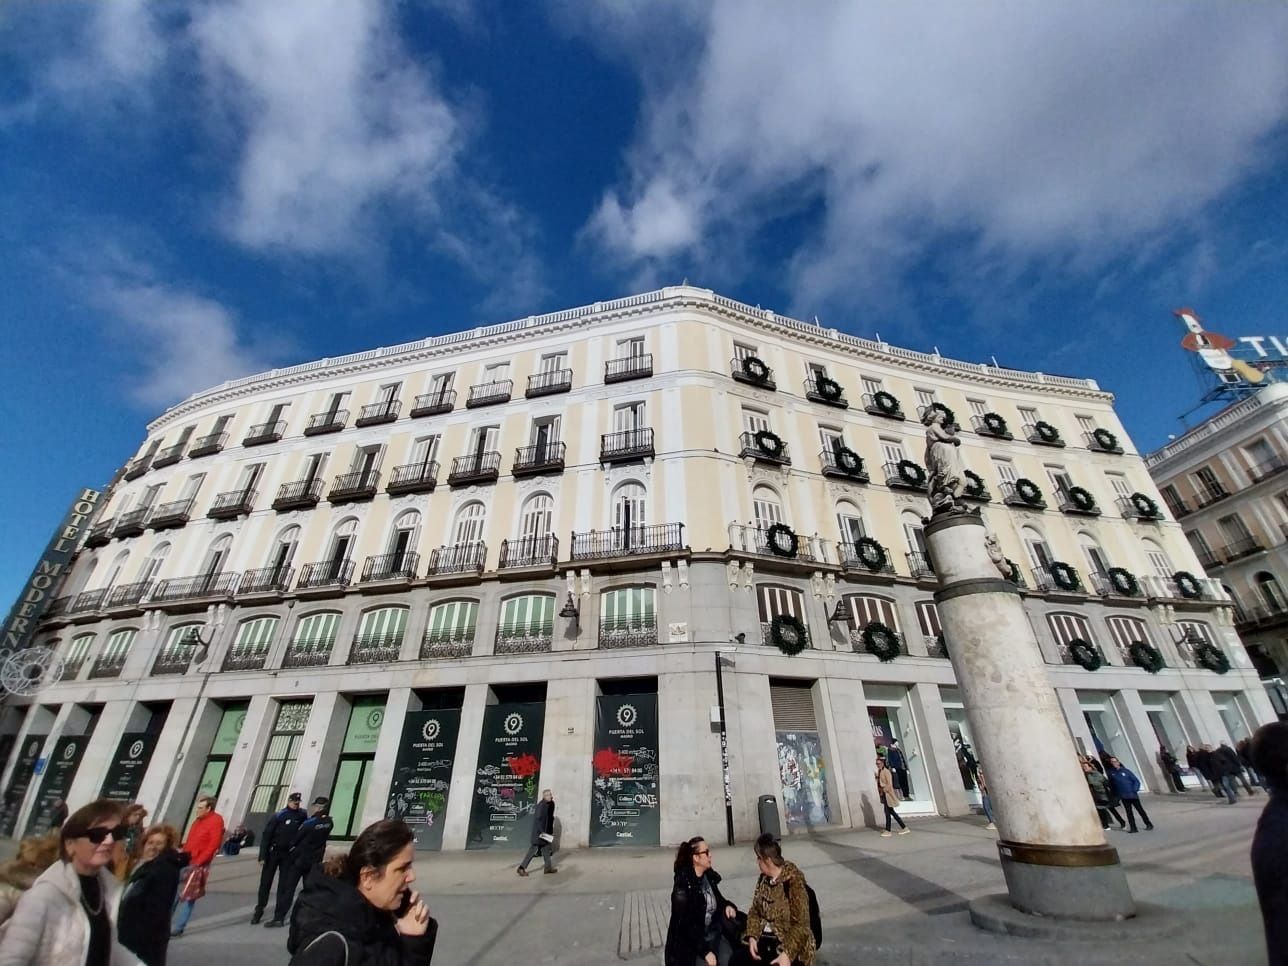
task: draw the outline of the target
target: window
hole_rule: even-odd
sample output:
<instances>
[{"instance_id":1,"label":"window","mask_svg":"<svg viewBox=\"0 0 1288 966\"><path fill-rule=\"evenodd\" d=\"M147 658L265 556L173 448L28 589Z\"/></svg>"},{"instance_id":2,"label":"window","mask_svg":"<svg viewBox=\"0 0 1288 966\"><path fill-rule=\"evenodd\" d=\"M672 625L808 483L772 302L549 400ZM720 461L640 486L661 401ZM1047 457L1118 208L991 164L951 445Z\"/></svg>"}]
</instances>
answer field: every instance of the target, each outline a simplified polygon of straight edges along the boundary
<instances>
[{"instance_id":1,"label":"window","mask_svg":"<svg viewBox=\"0 0 1288 966\"><path fill-rule=\"evenodd\" d=\"M1175 485L1169 484L1162 487L1160 491L1163 498L1169 509L1174 516L1180 516L1186 514L1186 509L1183 501Z\"/></svg>"},{"instance_id":2,"label":"window","mask_svg":"<svg viewBox=\"0 0 1288 966\"><path fill-rule=\"evenodd\" d=\"M187 479L180 494L180 501L190 501L195 499L205 479L205 474L194 474Z\"/></svg>"},{"instance_id":3,"label":"window","mask_svg":"<svg viewBox=\"0 0 1288 966\"><path fill-rule=\"evenodd\" d=\"M322 612L309 615L300 620L291 643L291 650L295 652L306 651L329 653L336 637L341 615L337 612Z\"/></svg>"},{"instance_id":4,"label":"window","mask_svg":"<svg viewBox=\"0 0 1288 966\"><path fill-rule=\"evenodd\" d=\"M141 498L135 508L138 511L149 509L155 504L164 486L163 484L157 484L147 487L143 493Z\"/></svg>"},{"instance_id":5,"label":"window","mask_svg":"<svg viewBox=\"0 0 1288 966\"><path fill-rule=\"evenodd\" d=\"M636 631L651 631L654 643L656 638L655 588L651 586L634 586L603 591L600 598L600 634L602 638L606 633Z\"/></svg>"},{"instance_id":6,"label":"window","mask_svg":"<svg viewBox=\"0 0 1288 966\"><path fill-rule=\"evenodd\" d=\"M880 442L885 462L895 464L907 458L902 441L882 438Z\"/></svg>"},{"instance_id":7,"label":"window","mask_svg":"<svg viewBox=\"0 0 1288 966\"><path fill-rule=\"evenodd\" d=\"M83 665L95 638L93 632L76 636L72 639L65 652L65 666L73 675Z\"/></svg>"},{"instance_id":8,"label":"window","mask_svg":"<svg viewBox=\"0 0 1288 966\"><path fill-rule=\"evenodd\" d=\"M1202 499L1210 500L1225 493L1225 490L1212 469L1206 466L1198 469L1193 475L1193 482Z\"/></svg>"},{"instance_id":9,"label":"window","mask_svg":"<svg viewBox=\"0 0 1288 966\"><path fill-rule=\"evenodd\" d=\"M1012 463L1008 460L997 458L993 458L992 462L995 472L1000 483L1014 483L1018 477Z\"/></svg>"},{"instance_id":10,"label":"window","mask_svg":"<svg viewBox=\"0 0 1288 966\"><path fill-rule=\"evenodd\" d=\"M843 597L850 612L855 632L860 633L869 623L880 622L897 633L901 632L896 603L892 599L870 595L853 594Z\"/></svg>"},{"instance_id":11,"label":"window","mask_svg":"<svg viewBox=\"0 0 1288 966\"><path fill-rule=\"evenodd\" d=\"M520 535L525 540L538 541L552 532L553 522L553 499L549 494L538 493L528 497L523 506L520 523Z\"/></svg>"},{"instance_id":12,"label":"window","mask_svg":"<svg viewBox=\"0 0 1288 966\"><path fill-rule=\"evenodd\" d=\"M1047 465L1045 470L1052 487L1053 492L1059 495L1061 499L1067 499L1069 490L1073 485L1072 481L1063 467Z\"/></svg>"},{"instance_id":13,"label":"window","mask_svg":"<svg viewBox=\"0 0 1288 966\"><path fill-rule=\"evenodd\" d=\"M1035 528L1025 526L1021 531L1021 537L1026 548L1031 566L1036 570L1044 570L1053 559L1045 539Z\"/></svg>"},{"instance_id":14,"label":"window","mask_svg":"<svg viewBox=\"0 0 1288 966\"><path fill-rule=\"evenodd\" d=\"M1098 651L1100 650L1092 638L1087 620L1077 614L1059 613L1047 614L1048 625L1057 644L1059 652L1064 663L1073 663L1068 650L1070 644L1075 640L1085 641Z\"/></svg>"},{"instance_id":15,"label":"window","mask_svg":"<svg viewBox=\"0 0 1288 966\"><path fill-rule=\"evenodd\" d=\"M986 400L972 398L968 398L967 402L973 416L982 416L990 411Z\"/></svg>"},{"instance_id":16,"label":"window","mask_svg":"<svg viewBox=\"0 0 1288 966\"><path fill-rule=\"evenodd\" d=\"M112 587L117 583L129 559L130 554L128 550L119 553L106 571L106 579L100 586L104 588ZM169 544L164 544L153 550L154 556L158 550L164 548L167 552ZM140 576L140 582L150 579L147 575Z\"/></svg>"},{"instance_id":17,"label":"window","mask_svg":"<svg viewBox=\"0 0 1288 966\"><path fill-rule=\"evenodd\" d=\"M255 488L262 475L264 468L264 463L256 463L243 467L236 490L249 495Z\"/></svg>"},{"instance_id":18,"label":"window","mask_svg":"<svg viewBox=\"0 0 1288 966\"><path fill-rule=\"evenodd\" d=\"M1126 479L1122 474L1114 473L1109 473L1105 476L1117 498L1129 498L1133 492Z\"/></svg>"},{"instance_id":19,"label":"window","mask_svg":"<svg viewBox=\"0 0 1288 966\"><path fill-rule=\"evenodd\" d=\"M395 571L401 570L408 565L407 555L414 552L417 545L421 520L420 513L414 510L407 510L398 516L394 522L388 542L389 569Z\"/></svg>"},{"instance_id":20,"label":"window","mask_svg":"<svg viewBox=\"0 0 1288 966\"><path fill-rule=\"evenodd\" d=\"M211 434L216 436L223 433L234 416L230 415L223 415L217 418L211 430Z\"/></svg>"},{"instance_id":21,"label":"window","mask_svg":"<svg viewBox=\"0 0 1288 966\"><path fill-rule=\"evenodd\" d=\"M432 377L430 390L433 395L441 397L452 390L454 378L454 373L443 373Z\"/></svg>"},{"instance_id":22,"label":"window","mask_svg":"<svg viewBox=\"0 0 1288 966\"><path fill-rule=\"evenodd\" d=\"M1094 432L1097 426L1094 420L1089 416L1078 414L1076 419L1080 429L1084 434L1090 434Z\"/></svg>"},{"instance_id":23,"label":"window","mask_svg":"<svg viewBox=\"0 0 1288 966\"><path fill-rule=\"evenodd\" d=\"M354 454L349 473L356 474L359 486L367 485L373 474L379 467L383 447L380 443L357 448Z\"/></svg>"},{"instance_id":24,"label":"window","mask_svg":"<svg viewBox=\"0 0 1288 966\"><path fill-rule=\"evenodd\" d=\"M1274 449L1265 439L1255 439L1244 446L1244 455L1250 469L1252 479L1257 480L1268 474L1277 461Z\"/></svg>"},{"instance_id":25,"label":"window","mask_svg":"<svg viewBox=\"0 0 1288 966\"><path fill-rule=\"evenodd\" d=\"M857 541L866 535L866 528L859 508L851 502L842 501L837 504L837 519L842 542L851 547L855 545Z\"/></svg>"},{"instance_id":26,"label":"window","mask_svg":"<svg viewBox=\"0 0 1288 966\"><path fill-rule=\"evenodd\" d=\"M97 662L99 666L119 669L126 661L138 632L133 628L125 628L114 631L109 637Z\"/></svg>"},{"instance_id":27,"label":"window","mask_svg":"<svg viewBox=\"0 0 1288 966\"><path fill-rule=\"evenodd\" d=\"M535 594L509 598L503 602L500 622L498 628L498 637L547 637L552 633L556 599L554 595Z\"/></svg>"},{"instance_id":28,"label":"window","mask_svg":"<svg viewBox=\"0 0 1288 966\"><path fill-rule=\"evenodd\" d=\"M478 501L464 504L457 512L453 540L455 544L470 544L482 541L485 510L484 504Z\"/></svg>"},{"instance_id":29,"label":"window","mask_svg":"<svg viewBox=\"0 0 1288 966\"><path fill-rule=\"evenodd\" d=\"M362 615L355 643L375 647L401 644L404 636L409 608L400 606L394 606L369 610Z\"/></svg>"},{"instance_id":30,"label":"window","mask_svg":"<svg viewBox=\"0 0 1288 966\"><path fill-rule=\"evenodd\" d=\"M401 383L392 383L381 386L378 392L376 400L378 404L382 405L386 410L398 401L401 388Z\"/></svg>"},{"instance_id":31,"label":"window","mask_svg":"<svg viewBox=\"0 0 1288 966\"><path fill-rule=\"evenodd\" d=\"M138 578L138 582L145 583L157 578L165 562L170 550L170 544L164 543L155 547L146 560ZM116 575L112 574L113 580Z\"/></svg>"},{"instance_id":32,"label":"window","mask_svg":"<svg viewBox=\"0 0 1288 966\"><path fill-rule=\"evenodd\" d=\"M484 367L484 382L490 383L503 381L508 378L509 366L508 362L490 364Z\"/></svg>"},{"instance_id":33,"label":"window","mask_svg":"<svg viewBox=\"0 0 1288 966\"><path fill-rule=\"evenodd\" d=\"M740 364L747 358L759 355L757 347L752 345L734 342L734 356L736 361Z\"/></svg>"},{"instance_id":34,"label":"window","mask_svg":"<svg viewBox=\"0 0 1288 966\"><path fill-rule=\"evenodd\" d=\"M618 340L617 345L619 358L640 358L646 354L645 347L645 338L642 336Z\"/></svg>"},{"instance_id":35,"label":"window","mask_svg":"<svg viewBox=\"0 0 1288 966\"><path fill-rule=\"evenodd\" d=\"M1088 573L1106 575L1109 567L1103 550L1091 534L1084 532L1078 534L1080 544L1085 558L1088 564Z\"/></svg>"},{"instance_id":36,"label":"window","mask_svg":"<svg viewBox=\"0 0 1288 966\"><path fill-rule=\"evenodd\" d=\"M335 422L338 418L338 413L343 407L350 394L347 392L336 392L331 395L326 411L328 418L325 424L329 425Z\"/></svg>"},{"instance_id":37,"label":"window","mask_svg":"<svg viewBox=\"0 0 1288 966\"><path fill-rule=\"evenodd\" d=\"M420 437L414 441L410 456L410 463L417 466L424 467L437 460L439 446L441 437L437 434Z\"/></svg>"},{"instance_id":38,"label":"window","mask_svg":"<svg viewBox=\"0 0 1288 966\"><path fill-rule=\"evenodd\" d=\"M766 645L772 645L771 626L775 617L783 615L795 618L808 628L805 611L804 597L799 591L786 587L771 585L757 585L758 610L761 627L761 642ZM806 636L808 642L808 629Z\"/></svg>"},{"instance_id":39,"label":"window","mask_svg":"<svg viewBox=\"0 0 1288 966\"><path fill-rule=\"evenodd\" d=\"M1199 558L1201 562L1210 563L1215 561L1215 555L1203 534L1198 531L1185 531L1185 535L1195 553Z\"/></svg>"},{"instance_id":40,"label":"window","mask_svg":"<svg viewBox=\"0 0 1288 966\"><path fill-rule=\"evenodd\" d=\"M778 494L768 486L760 485L753 490L753 515L756 526L761 529L766 529L774 524L783 522L783 513Z\"/></svg>"},{"instance_id":41,"label":"window","mask_svg":"<svg viewBox=\"0 0 1288 966\"><path fill-rule=\"evenodd\" d=\"M1110 635L1125 664L1131 666L1130 645L1135 642L1151 644L1146 623L1139 618L1122 616L1112 616L1106 619Z\"/></svg>"},{"instance_id":42,"label":"window","mask_svg":"<svg viewBox=\"0 0 1288 966\"><path fill-rule=\"evenodd\" d=\"M916 608L919 628L922 635L927 638L936 638L943 633L942 626L935 602L931 600L924 600L916 602Z\"/></svg>"},{"instance_id":43,"label":"window","mask_svg":"<svg viewBox=\"0 0 1288 966\"><path fill-rule=\"evenodd\" d=\"M314 453L306 457L305 463L303 480L310 484L317 480L321 477L327 457L327 453Z\"/></svg>"},{"instance_id":44,"label":"window","mask_svg":"<svg viewBox=\"0 0 1288 966\"><path fill-rule=\"evenodd\" d=\"M279 624L279 618L272 616L265 616L244 621L239 625L237 637L231 649L225 665L225 669L257 669L262 668Z\"/></svg>"},{"instance_id":45,"label":"window","mask_svg":"<svg viewBox=\"0 0 1288 966\"><path fill-rule=\"evenodd\" d=\"M232 534L223 534L214 540L208 550L201 569L202 574L215 574L222 573L231 551L232 539Z\"/></svg>"},{"instance_id":46,"label":"window","mask_svg":"<svg viewBox=\"0 0 1288 966\"><path fill-rule=\"evenodd\" d=\"M914 512L905 511L901 516L901 520L908 551L925 555L927 552L924 534L924 530L921 516Z\"/></svg>"},{"instance_id":47,"label":"window","mask_svg":"<svg viewBox=\"0 0 1288 966\"><path fill-rule=\"evenodd\" d=\"M425 638L426 642L432 644L443 644L467 642L472 645L475 637L478 607L478 602L471 600L452 600L438 603L431 608Z\"/></svg>"},{"instance_id":48,"label":"window","mask_svg":"<svg viewBox=\"0 0 1288 966\"><path fill-rule=\"evenodd\" d=\"M1218 522L1228 547L1235 548L1252 542L1253 538L1245 523L1237 513L1218 518Z\"/></svg>"},{"instance_id":49,"label":"window","mask_svg":"<svg viewBox=\"0 0 1288 966\"><path fill-rule=\"evenodd\" d=\"M861 381L863 392L868 395L873 395L883 390L883 385L880 379L867 376L862 376Z\"/></svg>"},{"instance_id":50,"label":"window","mask_svg":"<svg viewBox=\"0 0 1288 966\"><path fill-rule=\"evenodd\" d=\"M160 650L153 668L153 673L181 673L187 669L189 661L192 656L195 639L199 634L202 624L190 622L172 627L166 637L165 641Z\"/></svg>"},{"instance_id":51,"label":"window","mask_svg":"<svg viewBox=\"0 0 1288 966\"><path fill-rule=\"evenodd\" d=\"M933 390L929 390L921 388L914 389L917 400L918 407L928 407L937 402L936 392Z\"/></svg>"},{"instance_id":52,"label":"window","mask_svg":"<svg viewBox=\"0 0 1288 966\"><path fill-rule=\"evenodd\" d=\"M311 709L311 701L280 702L276 720L248 809L252 813L266 813L275 812L284 806L286 797L289 792L296 762Z\"/></svg>"},{"instance_id":53,"label":"window","mask_svg":"<svg viewBox=\"0 0 1288 966\"><path fill-rule=\"evenodd\" d=\"M646 491L643 485L634 481L628 481L621 484L614 490L612 502L612 528L624 534L631 530L641 528L646 525Z\"/></svg>"},{"instance_id":54,"label":"window","mask_svg":"<svg viewBox=\"0 0 1288 966\"><path fill-rule=\"evenodd\" d=\"M1158 544L1149 539L1145 539L1141 542L1149 564L1155 575L1161 578L1169 579L1174 571L1166 554Z\"/></svg>"},{"instance_id":55,"label":"window","mask_svg":"<svg viewBox=\"0 0 1288 966\"><path fill-rule=\"evenodd\" d=\"M339 523L333 532L327 559L334 567L337 574L344 563L348 561L355 543L357 524L356 518L347 518Z\"/></svg>"},{"instance_id":56,"label":"window","mask_svg":"<svg viewBox=\"0 0 1288 966\"><path fill-rule=\"evenodd\" d=\"M538 462L545 461L549 456L551 447L557 447L560 437L561 416L556 415L534 418L531 429L530 442L534 450L534 457Z\"/></svg>"},{"instance_id":57,"label":"window","mask_svg":"<svg viewBox=\"0 0 1288 966\"><path fill-rule=\"evenodd\" d=\"M770 423L767 413L743 407L742 414L743 428L745 432L754 433L770 430Z\"/></svg>"},{"instance_id":58,"label":"window","mask_svg":"<svg viewBox=\"0 0 1288 966\"><path fill-rule=\"evenodd\" d=\"M269 567L276 573L280 574L290 567L296 551L301 531L301 527L293 525L284 529L278 537L271 555Z\"/></svg>"},{"instance_id":59,"label":"window","mask_svg":"<svg viewBox=\"0 0 1288 966\"><path fill-rule=\"evenodd\" d=\"M1037 409L1030 407L1022 407L1017 407L1022 424L1030 426L1040 421Z\"/></svg>"},{"instance_id":60,"label":"window","mask_svg":"<svg viewBox=\"0 0 1288 966\"><path fill-rule=\"evenodd\" d=\"M613 412L613 433L631 432L646 428L645 411L645 402L638 401L615 406Z\"/></svg>"},{"instance_id":61,"label":"window","mask_svg":"<svg viewBox=\"0 0 1288 966\"><path fill-rule=\"evenodd\" d=\"M499 437L499 426L487 426L485 427L476 427L472 432L470 450L470 455L481 459L484 453L495 451Z\"/></svg>"},{"instance_id":62,"label":"window","mask_svg":"<svg viewBox=\"0 0 1288 966\"><path fill-rule=\"evenodd\" d=\"M845 445L842 431L833 427L819 426L819 437L823 452L835 455Z\"/></svg>"},{"instance_id":63,"label":"window","mask_svg":"<svg viewBox=\"0 0 1288 966\"><path fill-rule=\"evenodd\" d=\"M1275 575L1266 571L1255 573L1253 580L1254 585L1263 605L1273 613L1278 613L1288 610L1288 599Z\"/></svg>"},{"instance_id":64,"label":"window","mask_svg":"<svg viewBox=\"0 0 1288 966\"><path fill-rule=\"evenodd\" d=\"M559 352L542 355L540 359L538 372L542 374L551 374L567 368L567 352Z\"/></svg>"}]
</instances>

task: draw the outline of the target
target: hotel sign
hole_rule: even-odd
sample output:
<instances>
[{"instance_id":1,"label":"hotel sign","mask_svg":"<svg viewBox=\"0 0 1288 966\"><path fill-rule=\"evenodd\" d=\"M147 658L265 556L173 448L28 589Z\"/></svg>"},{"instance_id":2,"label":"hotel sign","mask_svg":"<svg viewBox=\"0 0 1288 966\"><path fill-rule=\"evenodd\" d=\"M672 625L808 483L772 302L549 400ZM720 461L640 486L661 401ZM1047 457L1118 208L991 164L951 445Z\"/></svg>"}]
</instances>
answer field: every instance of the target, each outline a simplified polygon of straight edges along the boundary
<instances>
[{"instance_id":1,"label":"hotel sign","mask_svg":"<svg viewBox=\"0 0 1288 966\"><path fill-rule=\"evenodd\" d=\"M65 575L73 555L99 506L101 494L98 490L85 489L71 507L61 526L45 550L5 622L0 648L13 653L30 646L37 625L48 606L60 582Z\"/></svg>"}]
</instances>

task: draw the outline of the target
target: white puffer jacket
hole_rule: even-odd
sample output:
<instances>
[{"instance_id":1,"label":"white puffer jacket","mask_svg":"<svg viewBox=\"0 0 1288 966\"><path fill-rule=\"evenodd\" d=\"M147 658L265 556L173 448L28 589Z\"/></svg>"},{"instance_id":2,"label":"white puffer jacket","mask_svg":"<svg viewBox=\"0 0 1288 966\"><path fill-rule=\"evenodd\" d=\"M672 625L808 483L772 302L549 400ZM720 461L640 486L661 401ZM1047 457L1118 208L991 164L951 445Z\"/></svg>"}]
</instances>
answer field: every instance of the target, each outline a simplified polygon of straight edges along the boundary
<instances>
[{"instance_id":1,"label":"white puffer jacket","mask_svg":"<svg viewBox=\"0 0 1288 966\"><path fill-rule=\"evenodd\" d=\"M0 941L0 966L68 966L85 963L89 948L89 919L80 901L80 884L74 867L68 862L57 861L39 876L19 901ZM113 929L112 966L142 966L137 957L116 942L116 919L121 887L108 870L100 870L98 876L105 905Z\"/></svg>"}]
</instances>

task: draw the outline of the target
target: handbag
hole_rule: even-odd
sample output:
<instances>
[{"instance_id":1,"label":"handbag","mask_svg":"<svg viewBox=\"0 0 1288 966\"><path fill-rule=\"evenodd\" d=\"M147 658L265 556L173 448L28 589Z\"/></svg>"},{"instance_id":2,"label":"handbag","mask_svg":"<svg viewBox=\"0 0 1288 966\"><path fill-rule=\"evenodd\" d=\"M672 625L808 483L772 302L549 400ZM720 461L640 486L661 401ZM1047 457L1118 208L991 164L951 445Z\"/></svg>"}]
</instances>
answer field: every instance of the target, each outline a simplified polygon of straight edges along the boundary
<instances>
[{"instance_id":1,"label":"handbag","mask_svg":"<svg viewBox=\"0 0 1288 966\"><path fill-rule=\"evenodd\" d=\"M348 966L349 960L349 949L347 940L342 934L337 931L332 930L321 934L304 947L300 951L297 955L301 956L324 939L333 936L339 938L344 950L344 965Z\"/></svg>"},{"instance_id":2,"label":"handbag","mask_svg":"<svg viewBox=\"0 0 1288 966\"><path fill-rule=\"evenodd\" d=\"M543 832L539 833L538 837L542 842L549 843L553 843L555 837L550 833Z\"/></svg>"}]
</instances>

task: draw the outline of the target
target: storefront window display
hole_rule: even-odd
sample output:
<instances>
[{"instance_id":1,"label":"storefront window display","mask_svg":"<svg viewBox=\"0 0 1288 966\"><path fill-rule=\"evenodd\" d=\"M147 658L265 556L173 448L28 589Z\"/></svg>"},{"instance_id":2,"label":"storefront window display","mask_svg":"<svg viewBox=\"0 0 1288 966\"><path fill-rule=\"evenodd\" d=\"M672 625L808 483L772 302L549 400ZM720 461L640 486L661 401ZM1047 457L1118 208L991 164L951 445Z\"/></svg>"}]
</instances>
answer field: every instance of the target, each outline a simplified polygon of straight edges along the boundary
<instances>
[{"instance_id":1,"label":"storefront window display","mask_svg":"<svg viewBox=\"0 0 1288 966\"><path fill-rule=\"evenodd\" d=\"M936 810L921 748L909 702L909 688L901 685L868 685L866 689L870 727L876 753L887 757L904 801L899 810L904 814L935 814Z\"/></svg>"}]
</instances>

